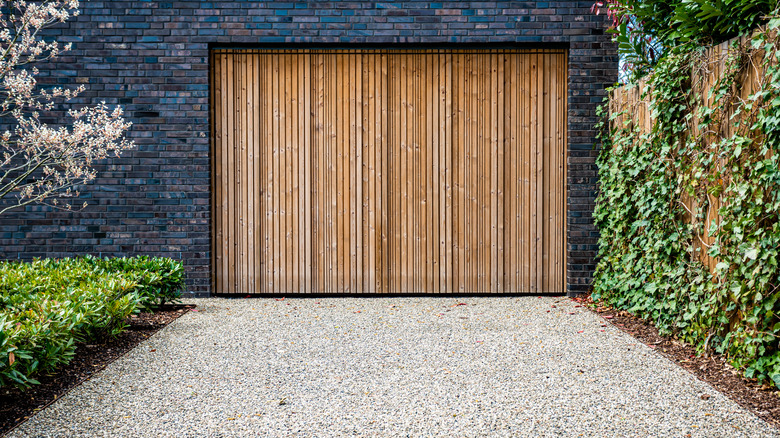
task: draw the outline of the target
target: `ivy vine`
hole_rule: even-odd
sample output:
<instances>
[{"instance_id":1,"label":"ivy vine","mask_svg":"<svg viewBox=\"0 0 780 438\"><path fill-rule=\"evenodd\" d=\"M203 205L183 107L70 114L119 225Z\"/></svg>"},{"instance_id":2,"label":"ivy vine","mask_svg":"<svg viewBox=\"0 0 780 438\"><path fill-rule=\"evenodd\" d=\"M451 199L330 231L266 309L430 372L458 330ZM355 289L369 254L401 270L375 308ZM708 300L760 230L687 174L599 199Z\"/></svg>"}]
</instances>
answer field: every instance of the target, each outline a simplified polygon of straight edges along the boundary
<instances>
[{"instance_id":1,"label":"ivy vine","mask_svg":"<svg viewBox=\"0 0 780 438\"><path fill-rule=\"evenodd\" d=\"M780 20L776 13L749 38L733 42L714 85L703 92L701 82L712 65L701 48L685 45L660 61L646 79L647 86L643 98L652 114L652 130L645 132L623 113L608 114L607 106L602 106L602 149L598 160L600 187L594 216L601 233L599 256L593 286L593 297L653 322L662 333L670 334L698 348L704 355L713 350L724 355L748 377L780 386L780 161L780 43L777 36ZM762 73L748 95L745 83L747 72L757 67ZM712 267L702 262L704 252L718 262ZM716 217L705 230L706 217ZM710 235L710 243L701 240L702 235Z\"/></svg>"}]
</instances>

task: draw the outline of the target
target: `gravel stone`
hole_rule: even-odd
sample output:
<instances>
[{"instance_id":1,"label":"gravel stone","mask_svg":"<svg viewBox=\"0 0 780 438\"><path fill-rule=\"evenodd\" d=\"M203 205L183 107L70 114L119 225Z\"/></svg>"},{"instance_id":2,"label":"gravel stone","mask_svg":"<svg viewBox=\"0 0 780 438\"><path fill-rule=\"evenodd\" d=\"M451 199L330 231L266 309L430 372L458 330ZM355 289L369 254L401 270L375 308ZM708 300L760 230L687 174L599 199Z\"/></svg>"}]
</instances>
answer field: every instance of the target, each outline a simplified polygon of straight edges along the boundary
<instances>
[{"instance_id":1,"label":"gravel stone","mask_svg":"<svg viewBox=\"0 0 780 438\"><path fill-rule=\"evenodd\" d=\"M192 299L199 308L180 318L10 433L9 437L284 436L304 437L363 436L480 436L499 437L576 436L622 437L631 436L752 437L779 436L778 430L743 409L672 362L568 299L545 297L414 298Z\"/></svg>"}]
</instances>

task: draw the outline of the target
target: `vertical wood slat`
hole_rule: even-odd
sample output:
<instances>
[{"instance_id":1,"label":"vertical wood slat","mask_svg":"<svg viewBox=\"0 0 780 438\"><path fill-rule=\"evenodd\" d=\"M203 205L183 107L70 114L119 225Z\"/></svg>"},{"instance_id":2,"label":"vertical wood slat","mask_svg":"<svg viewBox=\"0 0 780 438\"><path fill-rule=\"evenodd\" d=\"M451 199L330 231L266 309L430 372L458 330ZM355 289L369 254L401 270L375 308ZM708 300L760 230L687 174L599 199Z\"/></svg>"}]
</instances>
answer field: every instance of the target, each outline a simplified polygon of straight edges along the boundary
<instances>
[{"instance_id":1,"label":"vertical wood slat","mask_svg":"<svg viewBox=\"0 0 780 438\"><path fill-rule=\"evenodd\" d=\"M380 275L382 279L380 292L387 292L391 291L390 283L391 279L389 237L390 239L389 222L390 218L388 213L390 202L389 192L390 164L392 157L389 140L390 131L389 124L389 99L392 94L389 90L390 83L387 79L388 73L388 54L381 54L381 68L379 72L379 79L381 83L379 90L384 93L380 106L381 110L377 118L381 127L380 154L378 158L382 164L382 172L378 177L381 182L381 188L379 192L381 199L380 209L381 213L381 248L379 252L382 257L381 270Z\"/></svg>"},{"instance_id":2,"label":"vertical wood slat","mask_svg":"<svg viewBox=\"0 0 780 438\"><path fill-rule=\"evenodd\" d=\"M227 196L225 205L226 217L224 224L227 236L226 240L228 245L226 249L225 255L228 260L227 292L235 292L235 276L236 272L235 257L237 250L235 235L235 225L233 208L235 207L235 159L234 161L235 148L226 148L227 173L225 174ZM226 118L226 143L236 142L235 130L234 123L235 119L234 108L234 103L236 92L234 88L236 83L234 75L234 63L230 61L227 65L228 95Z\"/></svg>"},{"instance_id":3,"label":"vertical wood slat","mask_svg":"<svg viewBox=\"0 0 780 438\"><path fill-rule=\"evenodd\" d=\"M300 112L298 108L298 75L301 58L294 51L290 57L290 64L288 72L290 92L288 102L287 123L289 136L287 141L288 147L288 157L286 161L288 170L288 189L286 197L288 201L288 243L291 247L289 251L288 290L294 293L299 291L299 285L301 278L299 274L300 246L300 240L301 236L297 226L300 200L299 155L300 148L299 137L302 128L297 123Z\"/></svg>"},{"instance_id":4,"label":"vertical wood slat","mask_svg":"<svg viewBox=\"0 0 780 438\"><path fill-rule=\"evenodd\" d=\"M348 263L348 246L348 217L345 213L346 208L344 200L348 195L349 171L345 164L345 157L344 150L348 135L346 125L349 121L347 107L348 95L344 96L344 90L333 90L336 97L336 135L335 139L336 145L336 165L331 176L336 185L336 204L337 208L335 220L336 224L336 245L334 252L337 259L336 268L336 291L341 292L345 291L344 271ZM346 69L345 62L346 54L337 55L337 67L336 74L339 79L333 85L348 83L345 74Z\"/></svg>"},{"instance_id":5,"label":"vertical wood slat","mask_svg":"<svg viewBox=\"0 0 780 438\"><path fill-rule=\"evenodd\" d=\"M441 291L446 292L454 290L453 273L453 257L452 222L453 218L452 199L452 173L453 169L452 162L452 124L453 120L452 107L452 56L443 53L439 58L443 58L444 67L439 76L445 78L440 87L443 104L442 109L444 116L439 119L440 126L443 131L440 135L440 148L443 152L444 164L442 194L443 200L442 204L444 209L442 216L446 236L442 242L443 246L442 251L444 259L442 260L444 281Z\"/></svg>"},{"instance_id":6,"label":"vertical wood slat","mask_svg":"<svg viewBox=\"0 0 780 438\"><path fill-rule=\"evenodd\" d=\"M490 137L490 161L489 165L490 173L490 213L489 217L491 230L489 256L490 264L489 287L488 291L495 293L500 291L499 287L500 279L498 266L499 228L498 221L504 216L499 213L499 180L498 163L499 150L503 150L503 145L499 146L499 101L501 96L499 92L499 56L492 54L490 58L491 78ZM503 83L503 77L500 82Z\"/></svg>"},{"instance_id":7,"label":"vertical wood slat","mask_svg":"<svg viewBox=\"0 0 780 438\"><path fill-rule=\"evenodd\" d=\"M295 143L292 137L294 130L292 126L292 107L293 56L289 51L282 55L283 63L280 67L281 71L280 77L283 81L280 106L283 110L280 119L282 137L280 141L280 167L282 177L280 183L281 200L280 205L282 216L280 227L282 228L280 240L285 243L283 248L281 276L282 282L281 287L286 291L294 292L294 279L292 274L294 266L292 216L293 210L292 205L294 201L291 196L293 188L292 178L295 162L292 152Z\"/></svg>"},{"instance_id":8,"label":"vertical wood slat","mask_svg":"<svg viewBox=\"0 0 780 438\"><path fill-rule=\"evenodd\" d=\"M463 104L464 110L464 149L460 152L463 159L463 181L462 185L463 195L463 206L465 219L462 232L463 236L463 250L464 256L462 261L463 265L463 281L467 291L475 291L474 277L472 269L474 264L474 254L473 241L475 237L473 227L473 217L475 210L473 203L473 192L475 185L472 156L472 145L475 134L476 92L474 88L476 73L476 68L473 64L473 55L466 55L465 63Z\"/></svg>"},{"instance_id":9,"label":"vertical wood slat","mask_svg":"<svg viewBox=\"0 0 780 438\"><path fill-rule=\"evenodd\" d=\"M456 166L455 185L457 189L455 202L457 211L456 231L457 265L456 274L458 278L458 292L465 292L467 287L465 254L467 250L465 241L466 237L465 229L466 225L466 191L465 187L466 179L466 156L465 152L467 139L465 110L467 99L466 79L469 66L466 62L466 54L457 54L457 67L454 72L457 76L455 93L456 99L456 107L454 111L457 116L458 121L453 133L457 135L457 141L453 143L454 154L456 158Z\"/></svg>"},{"instance_id":10,"label":"vertical wood slat","mask_svg":"<svg viewBox=\"0 0 780 438\"><path fill-rule=\"evenodd\" d=\"M300 116L303 120L303 142L304 152L302 155L304 162L304 190L305 202L303 208L303 216L300 223L301 233L305 235L305 239L304 265L302 269L302 274L306 280L303 286L303 292L311 292L313 287L312 270L313 263L312 258L313 227L309 226L312 224L312 212L313 206L311 196L313 190L312 173L312 163L313 159L312 150L312 141L311 137L312 131L310 111L312 107L311 92L312 94L311 79L311 55L307 52L304 56L303 89L303 95L304 101L300 111Z\"/></svg>"},{"instance_id":11,"label":"vertical wood slat","mask_svg":"<svg viewBox=\"0 0 780 438\"><path fill-rule=\"evenodd\" d=\"M280 152L279 148L280 130L279 122L280 118L279 97L279 92L282 85L280 82L279 61L279 56L269 56L268 59L272 65L270 81L273 84L270 90L269 97L272 103L272 121L272 171L273 179L269 180L271 198L273 203L272 210L271 225L274 227L272 232L269 228L268 232L273 233L271 238L273 250L273 255L271 259L273 262L273 271L272 290L285 290L280 280L282 264L280 248L284 241L280 233L280 225L281 221L280 208L280 201L281 197L279 192L281 179L280 174L279 158Z\"/></svg>"},{"instance_id":12,"label":"vertical wood slat","mask_svg":"<svg viewBox=\"0 0 780 438\"><path fill-rule=\"evenodd\" d=\"M399 148L398 148L400 176L399 182L400 186L398 191L399 195L400 227L400 237L398 241L398 251L400 256L399 283L398 290L410 291L410 287L407 281L408 261L408 249L407 245L408 239L407 231L410 215L408 211L408 185L407 166L408 148L407 129L408 125L407 116L408 109L407 96L407 89L408 77L406 57L401 57L399 60L398 80L400 81L399 91L400 99L400 107L399 112L400 122L397 126L399 141Z\"/></svg>"},{"instance_id":13,"label":"vertical wood slat","mask_svg":"<svg viewBox=\"0 0 780 438\"><path fill-rule=\"evenodd\" d=\"M566 57L563 53L432 51L406 54L402 51L354 51L326 54L309 51L268 51L214 52L212 73L214 265L216 293L401 292L462 292L563 291L565 258Z\"/></svg>"},{"instance_id":14,"label":"vertical wood slat","mask_svg":"<svg viewBox=\"0 0 780 438\"><path fill-rule=\"evenodd\" d=\"M241 169L243 176L241 192L242 196L242 213L244 217L242 235L247 236L242 246L243 257L247 262L243 269L243 274L241 280L241 291L251 290L254 286L254 247L254 235L255 231L254 214L254 167L253 139L254 131L254 115L251 98L252 82L250 73L251 56L245 56L242 60L242 66L241 73L243 77L241 90L243 94L242 109L246 113L242 115L243 128L240 133L244 141L244 149L241 155Z\"/></svg>"},{"instance_id":15,"label":"vertical wood slat","mask_svg":"<svg viewBox=\"0 0 780 438\"><path fill-rule=\"evenodd\" d=\"M357 142L356 138L357 124L356 110L357 100L357 85L354 78L355 73L355 51L350 51L348 55L348 66L345 72L347 80L341 84L348 84L349 97L348 104L348 113L349 117L346 122L349 135L344 137L346 141L345 150L345 162L348 168L344 175L349 195L346 197L349 228L349 232L346 236L348 243L348 251L345 264L345 284L347 284L347 293L356 290L357 278L359 274L359 268L356 263L357 259L357 209L356 200L357 190L356 168Z\"/></svg>"},{"instance_id":16,"label":"vertical wood slat","mask_svg":"<svg viewBox=\"0 0 780 438\"><path fill-rule=\"evenodd\" d=\"M255 126L254 89L255 82L253 71L255 57L247 55L244 67L245 84L246 114L245 118L246 122L245 134L246 138L246 152L245 156L246 162L242 166L246 173L246 212L246 230L247 240L245 249L248 265L245 272L244 291L253 290L256 286L256 248L260 248L255 240L255 233L258 228L255 222L256 213L259 209L255 204L255 190L256 186L255 175L257 167L255 157L255 146L254 137L257 130Z\"/></svg>"},{"instance_id":17,"label":"vertical wood slat","mask_svg":"<svg viewBox=\"0 0 780 438\"><path fill-rule=\"evenodd\" d=\"M264 128L263 145L264 169L266 173L263 186L264 196L263 214L265 227L261 228L260 233L263 237L264 245L262 253L266 277L261 290L274 290L274 257L273 222L273 182L275 176L273 162L275 156L273 150L273 135L274 131L272 93L273 82L271 70L272 63L268 54L262 54L259 59L262 66L262 77L258 80L263 86L263 124Z\"/></svg>"}]
</instances>

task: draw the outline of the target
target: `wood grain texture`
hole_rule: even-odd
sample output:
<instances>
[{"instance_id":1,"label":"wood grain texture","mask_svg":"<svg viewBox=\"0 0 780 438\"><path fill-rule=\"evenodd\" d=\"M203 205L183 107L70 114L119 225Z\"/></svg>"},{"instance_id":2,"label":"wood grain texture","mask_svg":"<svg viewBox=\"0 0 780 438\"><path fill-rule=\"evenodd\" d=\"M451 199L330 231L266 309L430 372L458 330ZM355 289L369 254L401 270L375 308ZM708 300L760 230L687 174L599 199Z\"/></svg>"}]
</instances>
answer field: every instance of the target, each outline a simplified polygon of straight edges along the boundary
<instances>
[{"instance_id":1,"label":"wood grain texture","mask_svg":"<svg viewBox=\"0 0 780 438\"><path fill-rule=\"evenodd\" d=\"M565 291L566 145L567 58L564 51L470 51L428 49L416 51L393 50L333 51L303 50L215 50L212 55L213 239L214 289L216 293L332 293L561 292Z\"/></svg>"}]
</instances>

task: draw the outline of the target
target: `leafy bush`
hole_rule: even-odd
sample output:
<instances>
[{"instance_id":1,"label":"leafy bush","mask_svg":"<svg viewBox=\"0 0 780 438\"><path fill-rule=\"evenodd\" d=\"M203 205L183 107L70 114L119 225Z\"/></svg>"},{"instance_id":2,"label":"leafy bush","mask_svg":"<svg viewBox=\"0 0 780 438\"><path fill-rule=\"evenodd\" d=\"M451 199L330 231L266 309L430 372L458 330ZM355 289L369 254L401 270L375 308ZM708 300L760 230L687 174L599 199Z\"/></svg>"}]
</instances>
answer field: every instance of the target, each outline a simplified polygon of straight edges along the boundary
<instances>
[{"instance_id":1,"label":"leafy bush","mask_svg":"<svg viewBox=\"0 0 780 438\"><path fill-rule=\"evenodd\" d=\"M716 76L707 69L720 62L706 58L701 50L678 52L661 60L648 77L645 97L654 122L649 133L631 124L631 114L625 115L626 124L614 123L619 114L611 114L613 122L606 130L598 163L600 188L594 216L601 233L599 259L593 285L594 297L653 322L662 333L671 333L705 351L712 349L727 356L733 365L744 370L747 377L780 385L780 175L780 20L776 12L765 27L758 28L746 45L734 44L712 89L703 93L697 82ZM756 65L764 72L749 93L744 89L746 73ZM703 251L718 262L712 271L700 261ZM715 241L702 245L697 239L707 233ZM717 217L705 231L705 218Z\"/></svg>"},{"instance_id":2,"label":"leafy bush","mask_svg":"<svg viewBox=\"0 0 780 438\"><path fill-rule=\"evenodd\" d=\"M138 292L143 306L148 308L162 305L168 302L175 302L180 297L180 293L184 283L184 269L181 263L171 259L142 256L130 258L108 258L102 259L89 256L83 258L84 262L92 265L104 272L119 273L138 284Z\"/></svg>"},{"instance_id":3,"label":"leafy bush","mask_svg":"<svg viewBox=\"0 0 780 438\"><path fill-rule=\"evenodd\" d=\"M606 7L610 16L613 20L613 28L620 52L632 69L635 78L645 75L653 65L669 53L690 50L688 44L699 45L709 45L716 44L750 31L768 20L767 16L778 7L778 0L607 0L597 2L596 5Z\"/></svg>"},{"instance_id":4,"label":"leafy bush","mask_svg":"<svg viewBox=\"0 0 780 438\"><path fill-rule=\"evenodd\" d=\"M47 259L30 262L0 262L0 386L11 385L22 387L38 383L33 377L38 373L47 373L70 361L76 353L76 344L119 334L125 329L127 318L142 309L148 309L178 299L183 286L183 264L169 259L145 257L104 259L89 256L81 258L55 260Z\"/></svg>"}]
</instances>

